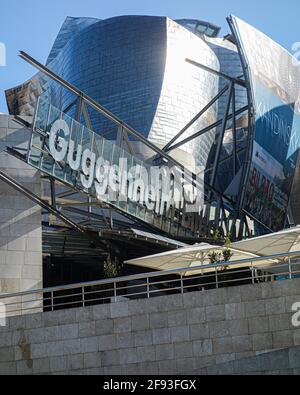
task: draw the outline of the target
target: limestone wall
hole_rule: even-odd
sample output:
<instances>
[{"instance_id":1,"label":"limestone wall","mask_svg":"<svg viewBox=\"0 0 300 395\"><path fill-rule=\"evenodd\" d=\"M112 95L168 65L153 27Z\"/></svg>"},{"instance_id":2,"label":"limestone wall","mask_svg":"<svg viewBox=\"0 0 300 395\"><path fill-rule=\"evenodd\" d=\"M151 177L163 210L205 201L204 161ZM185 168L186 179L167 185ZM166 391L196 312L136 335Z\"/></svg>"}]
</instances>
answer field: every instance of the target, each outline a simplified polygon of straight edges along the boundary
<instances>
[{"instance_id":1,"label":"limestone wall","mask_svg":"<svg viewBox=\"0 0 300 395\"><path fill-rule=\"evenodd\" d=\"M0 292L15 292L39 288L42 286L42 246L41 213L40 207L36 205L27 198L13 189L0 180ZM14 121L12 117L5 115L0 115L0 170L4 172L29 189L39 195L41 193L39 176L35 170L21 161L5 153L6 147L10 147L27 148L30 135L30 130L18 123Z\"/></svg>"},{"instance_id":2,"label":"limestone wall","mask_svg":"<svg viewBox=\"0 0 300 395\"><path fill-rule=\"evenodd\" d=\"M239 364L239 361L269 352L300 346L300 329L292 326L292 305L300 300L300 279L288 281L246 286L153 298L146 300L125 301L112 304L9 318L6 327L0 328L0 374L7 374L127 374L179 374L195 372L201 374L209 373L211 370L200 370L219 364ZM292 366L288 365L285 369L296 369L299 362L299 352L290 358ZM272 370L281 370L280 357L276 366L276 358Z\"/></svg>"}]
</instances>

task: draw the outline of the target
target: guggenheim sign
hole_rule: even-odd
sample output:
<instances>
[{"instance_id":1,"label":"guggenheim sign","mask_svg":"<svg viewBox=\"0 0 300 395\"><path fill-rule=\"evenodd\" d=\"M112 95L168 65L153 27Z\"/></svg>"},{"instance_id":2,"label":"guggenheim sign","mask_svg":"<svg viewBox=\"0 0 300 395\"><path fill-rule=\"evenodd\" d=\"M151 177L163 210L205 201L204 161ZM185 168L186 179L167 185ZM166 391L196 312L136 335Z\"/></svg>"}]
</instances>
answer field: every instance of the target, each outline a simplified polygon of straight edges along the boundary
<instances>
[{"instance_id":1,"label":"guggenheim sign","mask_svg":"<svg viewBox=\"0 0 300 395\"><path fill-rule=\"evenodd\" d=\"M110 205L125 213L175 234L192 232L189 221L190 214L198 217L204 205L203 186L203 180L197 179L190 183L185 177L184 171L174 166L151 166L133 156L113 142L102 137L55 108L41 97L38 102L28 156L28 163L61 182L83 192L103 203Z\"/></svg>"}]
</instances>

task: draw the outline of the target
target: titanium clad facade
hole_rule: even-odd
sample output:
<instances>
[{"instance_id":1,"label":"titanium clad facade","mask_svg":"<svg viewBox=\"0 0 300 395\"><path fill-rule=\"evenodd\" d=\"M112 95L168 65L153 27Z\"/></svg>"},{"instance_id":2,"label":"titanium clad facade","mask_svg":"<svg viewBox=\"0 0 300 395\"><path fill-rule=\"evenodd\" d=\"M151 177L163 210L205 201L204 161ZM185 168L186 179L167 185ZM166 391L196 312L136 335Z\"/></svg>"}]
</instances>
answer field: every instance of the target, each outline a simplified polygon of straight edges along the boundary
<instances>
[{"instance_id":1,"label":"titanium clad facade","mask_svg":"<svg viewBox=\"0 0 300 395\"><path fill-rule=\"evenodd\" d=\"M219 60L203 39L192 33L171 19L167 19L167 41L165 73L161 92L155 116L148 136L149 140L163 147L167 143L197 114L218 93L219 85L219 77L185 62L188 58L216 70L220 69ZM180 151L173 151L185 162L186 152L190 153L194 160L196 169L206 166L208 157L214 138L214 130L181 147ZM217 106L213 106L179 139L182 140L216 121L217 117Z\"/></svg>"},{"instance_id":2,"label":"titanium clad facade","mask_svg":"<svg viewBox=\"0 0 300 395\"><path fill-rule=\"evenodd\" d=\"M201 37L197 36L171 19L160 17L124 16L100 21L87 18L67 18L49 55L48 66L59 75L77 87L137 130L151 141L161 147L167 144L207 103L218 92L219 84L218 77L186 63L185 59L189 58L219 71L219 60L214 52ZM205 166L214 138L214 131L173 153L194 171L195 165ZM67 108L74 99L73 95L52 82L43 85L53 105L62 109ZM113 126L90 110L92 130L104 136ZM216 120L217 110L215 105L182 138L194 133ZM135 151L143 157L147 156L147 152L141 152L138 143ZM15 99L15 105L10 105L11 111L18 111ZM190 154L187 161L186 151ZM70 111L70 115L74 117L74 112ZM10 91L6 96L10 98Z\"/></svg>"}]
</instances>

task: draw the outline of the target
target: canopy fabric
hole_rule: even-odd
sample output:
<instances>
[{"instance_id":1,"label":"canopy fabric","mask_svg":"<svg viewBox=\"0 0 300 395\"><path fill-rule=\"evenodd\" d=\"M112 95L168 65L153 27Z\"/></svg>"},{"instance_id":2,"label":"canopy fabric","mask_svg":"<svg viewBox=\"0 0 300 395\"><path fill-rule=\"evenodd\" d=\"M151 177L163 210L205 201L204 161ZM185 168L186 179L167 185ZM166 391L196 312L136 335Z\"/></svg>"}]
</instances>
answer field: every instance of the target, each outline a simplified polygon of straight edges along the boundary
<instances>
[{"instance_id":1,"label":"canopy fabric","mask_svg":"<svg viewBox=\"0 0 300 395\"><path fill-rule=\"evenodd\" d=\"M196 245L182 248L172 251L141 258L127 261L125 263L132 265L139 266L156 270L172 270L202 266L212 264L209 258L209 254L213 252L221 252L225 248L221 246L215 246L207 244L198 244ZM239 268L250 267L249 259L259 257L251 252L246 252L231 248L233 255L231 259L232 267ZM216 270L213 268L207 268L184 273L184 275L187 276L208 273ZM268 265L274 263L269 260L264 260L259 263L261 265ZM235 262L245 260L247 262L240 262L236 265Z\"/></svg>"},{"instance_id":2,"label":"canopy fabric","mask_svg":"<svg viewBox=\"0 0 300 395\"><path fill-rule=\"evenodd\" d=\"M284 231L238 242L232 244L231 249L233 255L230 261L229 267L239 268L251 266L248 259L260 257L266 257L266 259L255 263L255 267L264 266L262 267L273 266L276 260L267 258L273 255L300 251L300 226ZM224 247L205 244L199 244L182 248L172 251L128 261L124 262L133 265L140 266L156 270L172 270L209 265L210 263L209 254L213 252L221 252ZM185 272L185 276L214 271L214 268L207 268L197 271L189 272ZM245 262L238 262L242 260L248 260Z\"/></svg>"},{"instance_id":3,"label":"canopy fabric","mask_svg":"<svg viewBox=\"0 0 300 395\"><path fill-rule=\"evenodd\" d=\"M232 244L232 247L236 249L255 254L259 256L269 256L277 254L283 254L291 252L296 252L300 251L300 226L299 226L279 232L238 242Z\"/></svg>"}]
</instances>

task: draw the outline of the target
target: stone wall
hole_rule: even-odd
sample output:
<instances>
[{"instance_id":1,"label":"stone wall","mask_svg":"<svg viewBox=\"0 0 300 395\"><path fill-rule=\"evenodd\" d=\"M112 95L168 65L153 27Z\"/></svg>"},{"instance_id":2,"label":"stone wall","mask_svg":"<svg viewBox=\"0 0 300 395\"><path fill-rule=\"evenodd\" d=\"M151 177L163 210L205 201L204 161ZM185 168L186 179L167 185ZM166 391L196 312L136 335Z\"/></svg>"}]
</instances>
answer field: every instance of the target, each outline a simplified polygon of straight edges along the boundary
<instances>
[{"instance_id":1,"label":"stone wall","mask_svg":"<svg viewBox=\"0 0 300 395\"><path fill-rule=\"evenodd\" d=\"M27 198L10 187L0 180L0 292L15 292L39 288L42 286L42 243L41 220L41 211L39 207L33 203ZM5 115L0 115L0 170L4 172L29 189L39 195L41 194L40 184L40 180L36 171L21 161L9 155L5 151L7 146L12 147L27 148L31 131L20 124L14 121L12 117Z\"/></svg>"},{"instance_id":2,"label":"stone wall","mask_svg":"<svg viewBox=\"0 0 300 395\"><path fill-rule=\"evenodd\" d=\"M69 374L181 374L224 363L241 361L265 353L300 345L300 330L292 327L292 305L300 300L300 279L281 282L245 286L153 298L146 300L125 301L111 304L10 318L6 327L0 328L0 373L5 374Z\"/></svg>"},{"instance_id":3,"label":"stone wall","mask_svg":"<svg viewBox=\"0 0 300 395\"><path fill-rule=\"evenodd\" d=\"M300 347L298 346L261 354L247 358L216 365L190 372L190 374L197 375L300 375Z\"/></svg>"}]
</instances>

